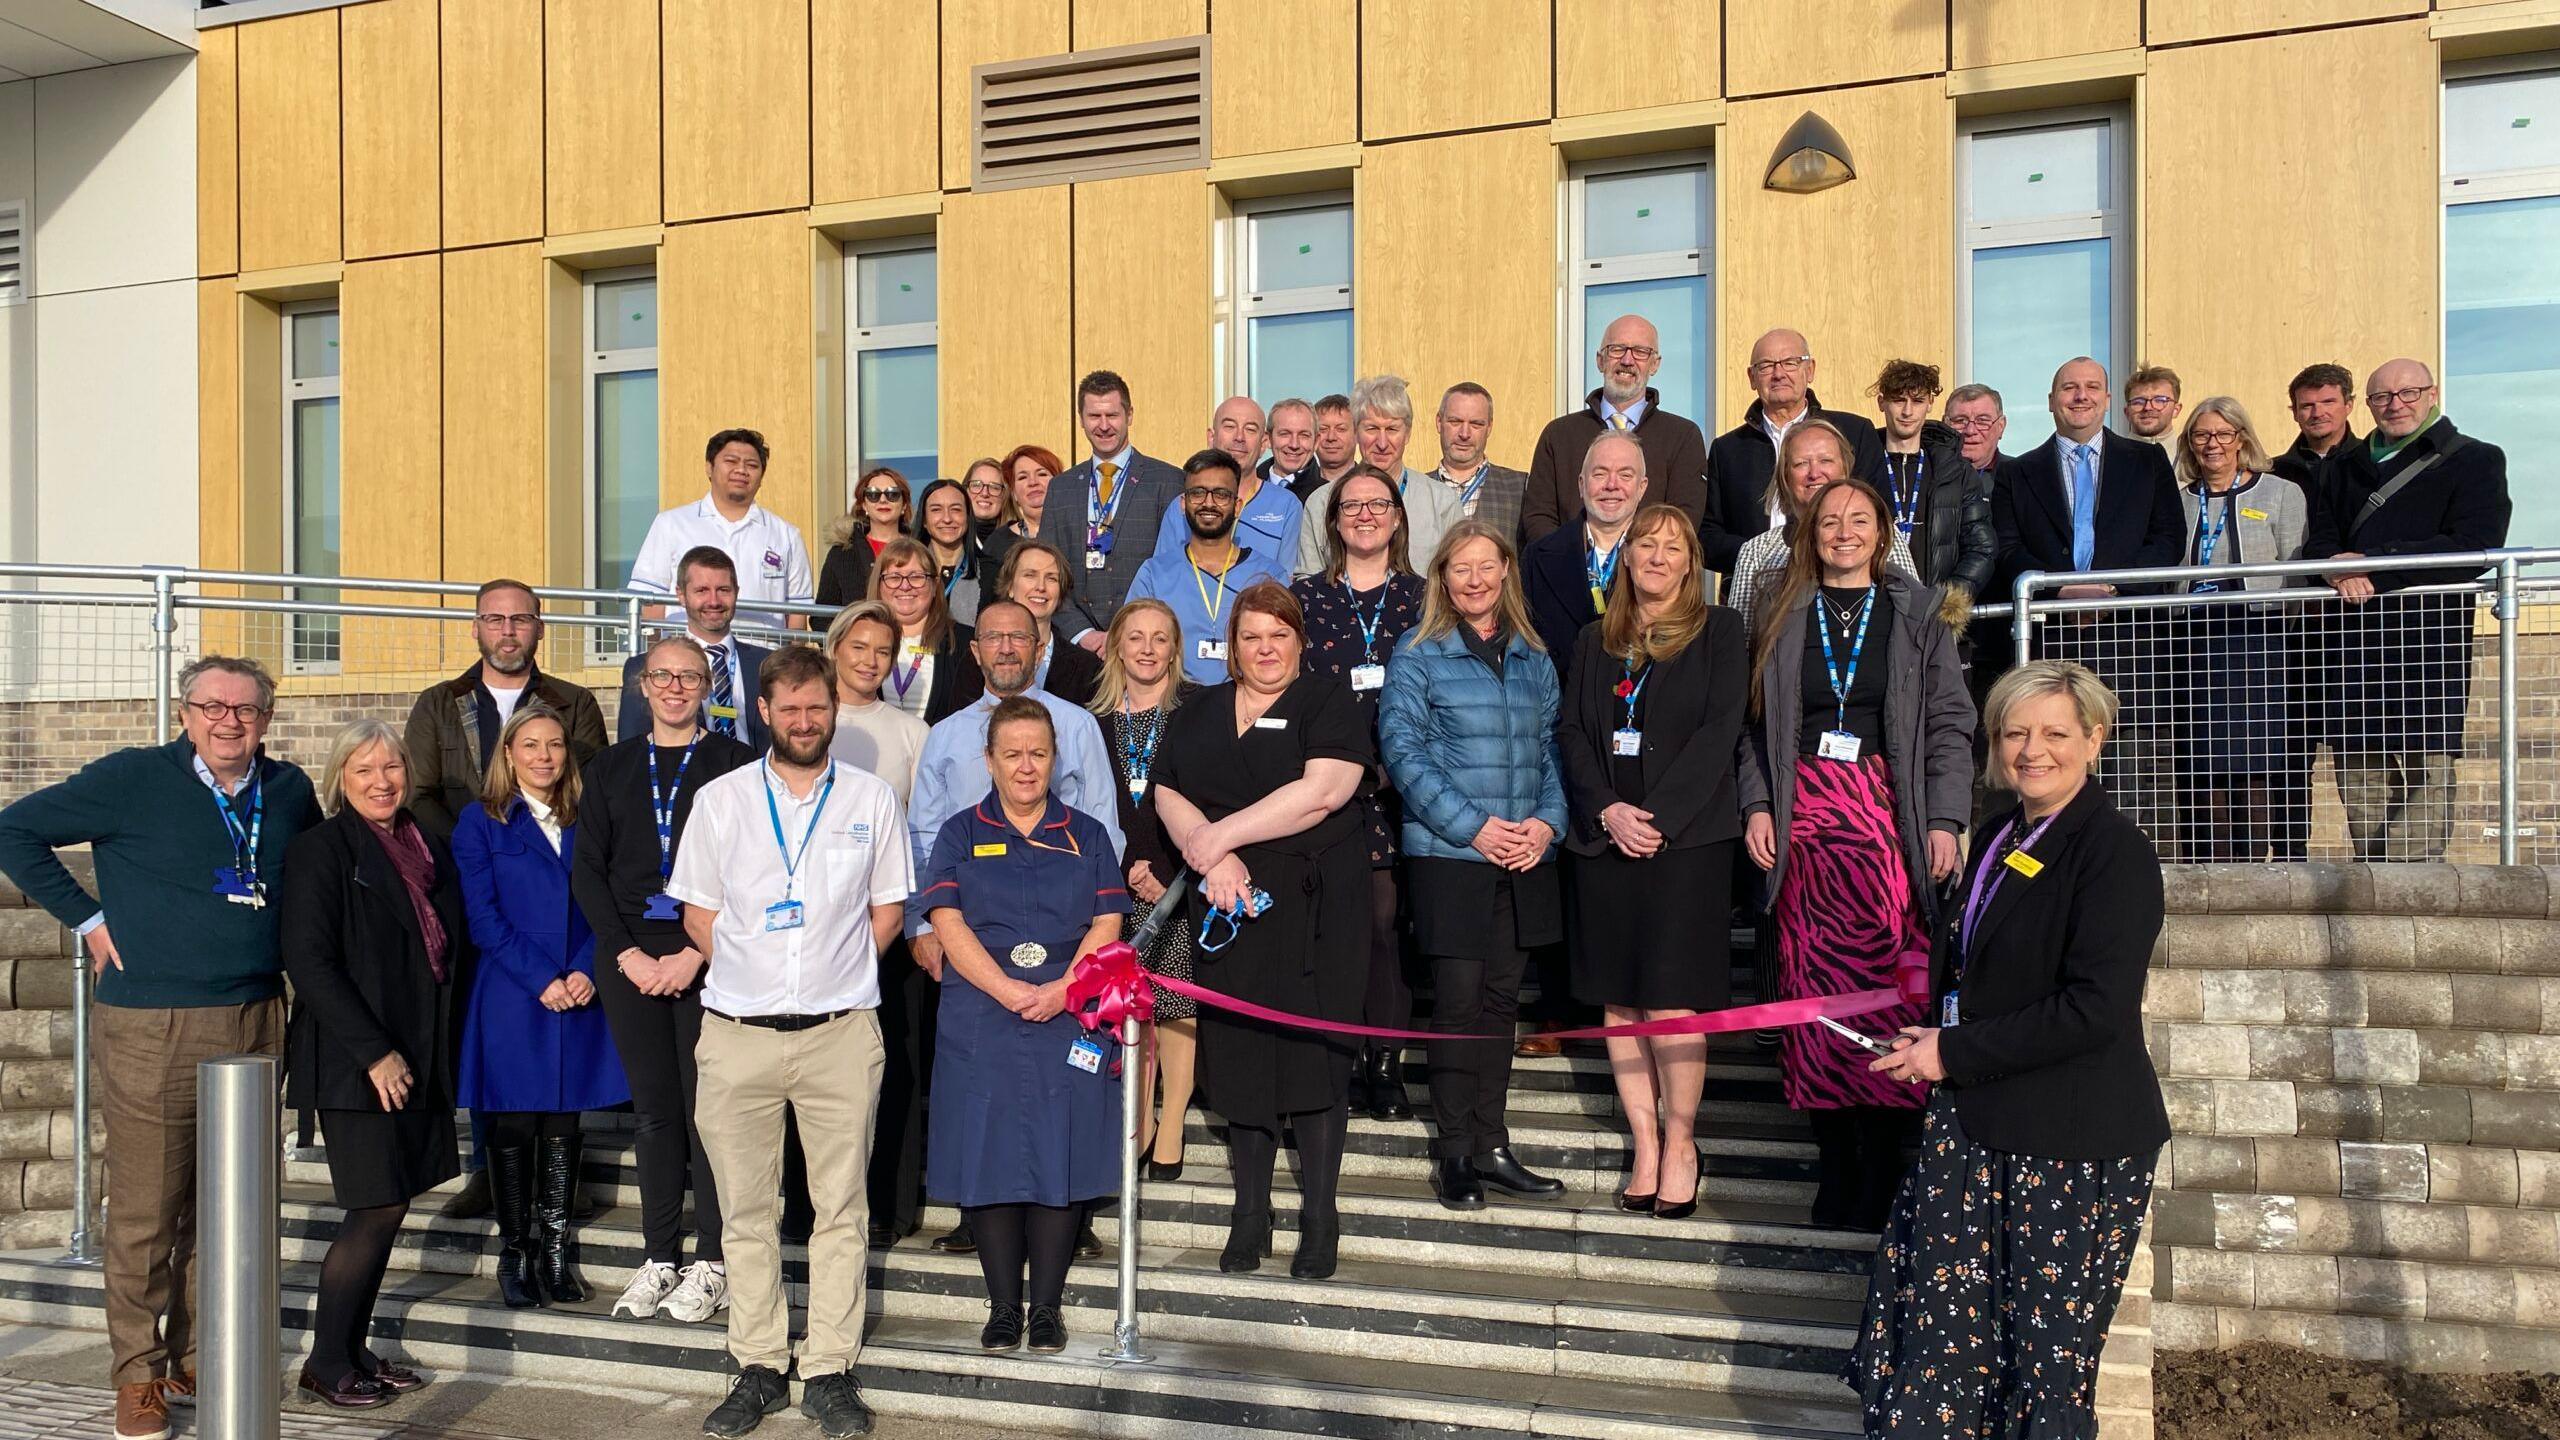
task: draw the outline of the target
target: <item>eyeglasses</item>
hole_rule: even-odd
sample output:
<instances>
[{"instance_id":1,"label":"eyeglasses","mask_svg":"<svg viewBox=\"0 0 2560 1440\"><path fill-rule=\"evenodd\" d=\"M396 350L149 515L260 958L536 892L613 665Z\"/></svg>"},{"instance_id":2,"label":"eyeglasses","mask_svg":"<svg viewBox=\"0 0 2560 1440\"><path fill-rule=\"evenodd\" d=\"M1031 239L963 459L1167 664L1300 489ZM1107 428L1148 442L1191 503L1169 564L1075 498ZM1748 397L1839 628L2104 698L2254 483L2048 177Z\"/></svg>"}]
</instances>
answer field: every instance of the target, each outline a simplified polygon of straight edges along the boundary
<instances>
[{"instance_id":1,"label":"eyeglasses","mask_svg":"<svg viewBox=\"0 0 2560 1440\"><path fill-rule=\"evenodd\" d=\"M1752 362L1748 368L1751 374L1761 376L1779 373L1791 374L1800 372L1813 363L1813 358L1809 355L1793 356Z\"/></svg>"},{"instance_id":2,"label":"eyeglasses","mask_svg":"<svg viewBox=\"0 0 2560 1440\"><path fill-rule=\"evenodd\" d=\"M2370 393L2364 398L2369 409L2379 411L2388 406L2408 407L2415 405L2432 390L2433 386L2419 386Z\"/></svg>"},{"instance_id":3,"label":"eyeglasses","mask_svg":"<svg viewBox=\"0 0 2560 1440\"><path fill-rule=\"evenodd\" d=\"M981 630L975 633L977 641L992 648L1003 648L1017 646L1028 646L1034 643L1036 637L1027 632L1010 631L1000 632Z\"/></svg>"},{"instance_id":4,"label":"eyeglasses","mask_svg":"<svg viewBox=\"0 0 2560 1440\"><path fill-rule=\"evenodd\" d=\"M1000 481L968 481L964 488L973 495L995 495L1004 493L1006 486Z\"/></svg>"},{"instance_id":5,"label":"eyeglasses","mask_svg":"<svg viewBox=\"0 0 2560 1440\"><path fill-rule=\"evenodd\" d=\"M492 628L529 628L539 623L539 615L527 612L501 613L482 612L474 616L478 624Z\"/></svg>"},{"instance_id":6,"label":"eyeglasses","mask_svg":"<svg viewBox=\"0 0 2560 1440\"><path fill-rule=\"evenodd\" d=\"M2154 395L2128 399L2124 402L2127 410L2145 410L2174 407L2178 402L2175 397Z\"/></svg>"},{"instance_id":7,"label":"eyeglasses","mask_svg":"<svg viewBox=\"0 0 2560 1440\"><path fill-rule=\"evenodd\" d=\"M928 577L918 572L883 573L878 582L883 589L906 589L923 587L929 583Z\"/></svg>"},{"instance_id":8,"label":"eyeglasses","mask_svg":"<svg viewBox=\"0 0 2560 1440\"><path fill-rule=\"evenodd\" d=\"M1660 352L1652 347L1612 343L1603 345L1600 349L1601 356L1606 360L1633 359L1641 361L1657 358Z\"/></svg>"},{"instance_id":9,"label":"eyeglasses","mask_svg":"<svg viewBox=\"0 0 2560 1440\"><path fill-rule=\"evenodd\" d=\"M1952 418L1946 421L1950 427L1960 432L1969 433L1977 431L1989 430L1999 423L1999 417L1970 416L1961 418Z\"/></svg>"},{"instance_id":10,"label":"eyeglasses","mask_svg":"<svg viewBox=\"0 0 2560 1440\"><path fill-rule=\"evenodd\" d=\"M2216 449L2236 447L2240 440L2239 432L2229 430L2213 431L2203 430L2189 431L2188 440L2190 445L2198 449Z\"/></svg>"},{"instance_id":11,"label":"eyeglasses","mask_svg":"<svg viewBox=\"0 0 2560 1440\"><path fill-rule=\"evenodd\" d=\"M877 488L860 491L860 499L866 502L889 502L905 500L906 496L902 490L887 488Z\"/></svg>"},{"instance_id":12,"label":"eyeglasses","mask_svg":"<svg viewBox=\"0 0 2560 1440\"><path fill-rule=\"evenodd\" d=\"M1341 501L1336 508L1342 513L1353 516L1380 515L1392 512L1397 507L1394 500L1383 498Z\"/></svg>"},{"instance_id":13,"label":"eyeglasses","mask_svg":"<svg viewBox=\"0 0 2560 1440\"><path fill-rule=\"evenodd\" d=\"M255 704L229 704L219 701L183 701L188 708L197 712L209 722L219 722L228 717L235 717L245 724L255 724L272 712L268 707Z\"/></svg>"},{"instance_id":14,"label":"eyeglasses","mask_svg":"<svg viewBox=\"0 0 2560 1440\"><path fill-rule=\"evenodd\" d=\"M642 677L652 687L663 690L684 690L697 689L707 685L709 678L707 672L699 670L676 671L661 668L645 671Z\"/></svg>"},{"instance_id":15,"label":"eyeglasses","mask_svg":"<svg viewBox=\"0 0 2560 1440\"><path fill-rule=\"evenodd\" d=\"M1195 486L1184 489L1181 496L1186 502L1197 503L1213 500L1223 503L1234 503L1238 494L1235 490Z\"/></svg>"}]
</instances>

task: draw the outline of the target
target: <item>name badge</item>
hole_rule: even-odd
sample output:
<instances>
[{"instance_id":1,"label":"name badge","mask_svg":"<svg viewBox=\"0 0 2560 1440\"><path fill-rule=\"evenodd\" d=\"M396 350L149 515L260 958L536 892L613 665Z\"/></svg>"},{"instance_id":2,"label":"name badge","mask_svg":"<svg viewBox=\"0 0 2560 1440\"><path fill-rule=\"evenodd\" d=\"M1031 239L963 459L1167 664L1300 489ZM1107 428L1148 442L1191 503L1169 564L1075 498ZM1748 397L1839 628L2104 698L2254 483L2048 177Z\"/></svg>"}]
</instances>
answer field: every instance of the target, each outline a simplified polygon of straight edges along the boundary
<instances>
[{"instance_id":1,"label":"name badge","mask_svg":"<svg viewBox=\"0 0 2560 1440\"><path fill-rule=\"evenodd\" d=\"M803 926L805 919L805 908L802 902L795 900L785 900L766 907L764 928L767 933L795 930Z\"/></svg>"},{"instance_id":2,"label":"name badge","mask_svg":"<svg viewBox=\"0 0 2560 1440\"><path fill-rule=\"evenodd\" d=\"M1227 647L1225 642L1204 639L1197 642L1196 653L1199 660L1223 663L1227 660Z\"/></svg>"},{"instance_id":3,"label":"name badge","mask_svg":"<svg viewBox=\"0 0 2560 1440\"><path fill-rule=\"evenodd\" d=\"M1623 727L1612 733L1612 755L1619 757L1635 757L1641 754L1641 730Z\"/></svg>"},{"instance_id":4,"label":"name badge","mask_svg":"<svg viewBox=\"0 0 2560 1440\"><path fill-rule=\"evenodd\" d=\"M780 578L784 568L783 558L779 552L770 549L762 555L763 567L768 578Z\"/></svg>"},{"instance_id":5,"label":"name badge","mask_svg":"<svg viewBox=\"0 0 2560 1440\"><path fill-rule=\"evenodd\" d=\"M1849 732L1835 730L1823 733L1818 742L1817 753L1819 758L1836 761L1854 763L1859 759L1862 744L1858 736Z\"/></svg>"},{"instance_id":6,"label":"name badge","mask_svg":"<svg viewBox=\"0 0 2560 1440\"><path fill-rule=\"evenodd\" d=\"M217 869L213 892L230 902L256 909L264 908L266 901L264 886L255 880L252 875L237 868L226 867Z\"/></svg>"},{"instance_id":7,"label":"name badge","mask_svg":"<svg viewBox=\"0 0 2560 1440\"><path fill-rule=\"evenodd\" d=\"M2269 518L2268 513L2262 510L2253 509L2244 507L2239 512L2244 519L2263 522Z\"/></svg>"},{"instance_id":8,"label":"name badge","mask_svg":"<svg viewBox=\"0 0 2560 1440\"><path fill-rule=\"evenodd\" d=\"M1099 571L1105 568L1107 561L1106 553L1096 550L1088 550L1085 554L1085 568L1090 571Z\"/></svg>"},{"instance_id":9,"label":"name badge","mask_svg":"<svg viewBox=\"0 0 2560 1440\"><path fill-rule=\"evenodd\" d=\"M1959 992L1950 992L1942 998L1940 1020L1942 1028L1956 1028L1959 1023Z\"/></svg>"},{"instance_id":10,"label":"name badge","mask_svg":"<svg viewBox=\"0 0 2560 1440\"><path fill-rule=\"evenodd\" d=\"M1380 664L1370 663L1354 666L1350 672L1351 686L1355 692L1364 692L1382 689L1387 668Z\"/></svg>"},{"instance_id":11,"label":"name badge","mask_svg":"<svg viewBox=\"0 0 2560 1440\"><path fill-rule=\"evenodd\" d=\"M2004 862L2008 868L2029 879L2036 877L2044 867L2040 861L2022 850L2011 853Z\"/></svg>"},{"instance_id":12,"label":"name badge","mask_svg":"<svg viewBox=\"0 0 2560 1440\"><path fill-rule=\"evenodd\" d=\"M653 921L675 922L682 920L678 901L663 890L648 897L642 918Z\"/></svg>"},{"instance_id":13,"label":"name badge","mask_svg":"<svg viewBox=\"0 0 2560 1440\"><path fill-rule=\"evenodd\" d=\"M1006 852L1006 844L1002 842L975 844L972 850L973 858L991 858L1003 856Z\"/></svg>"},{"instance_id":14,"label":"name badge","mask_svg":"<svg viewBox=\"0 0 2560 1440\"><path fill-rule=\"evenodd\" d=\"M1104 1052L1100 1044L1089 1037L1080 1037L1071 1045L1067 1060L1071 1067L1088 1074L1099 1074L1104 1060Z\"/></svg>"},{"instance_id":15,"label":"name badge","mask_svg":"<svg viewBox=\"0 0 2560 1440\"><path fill-rule=\"evenodd\" d=\"M735 720L740 713L738 706L732 705L710 704L706 706L707 714L715 718Z\"/></svg>"},{"instance_id":16,"label":"name badge","mask_svg":"<svg viewBox=\"0 0 2560 1440\"><path fill-rule=\"evenodd\" d=\"M1148 784L1146 777L1142 775L1132 775L1127 784L1127 788L1132 804L1142 803Z\"/></svg>"},{"instance_id":17,"label":"name badge","mask_svg":"<svg viewBox=\"0 0 2560 1440\"><path fill-rule=\"evenodd\" d=\"M1255 719L1252 729L1285 730L1288 723L1285 718L1267 717Z\"/></svg>"}]
</instances>

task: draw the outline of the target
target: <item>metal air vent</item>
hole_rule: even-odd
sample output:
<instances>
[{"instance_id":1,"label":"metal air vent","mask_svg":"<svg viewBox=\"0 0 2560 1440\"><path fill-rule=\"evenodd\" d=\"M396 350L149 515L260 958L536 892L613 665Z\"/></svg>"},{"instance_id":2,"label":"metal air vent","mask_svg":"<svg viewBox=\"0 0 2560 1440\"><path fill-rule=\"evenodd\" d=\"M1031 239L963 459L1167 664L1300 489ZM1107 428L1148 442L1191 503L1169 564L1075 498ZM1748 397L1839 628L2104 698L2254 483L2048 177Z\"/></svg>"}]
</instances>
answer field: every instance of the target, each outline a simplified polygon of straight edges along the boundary
<instances>
[{"instance_id":1,"label":"metal air vent","mask_svg":"<svg viewBox=\"0 0 2560 1440\"><path fill-rule=\"evenodd\" d=\"M972 74L972 189L987 191L1205 167L1209 159L1209 41L1200 36L974 67Z\"/></svg>"}]
</instances>

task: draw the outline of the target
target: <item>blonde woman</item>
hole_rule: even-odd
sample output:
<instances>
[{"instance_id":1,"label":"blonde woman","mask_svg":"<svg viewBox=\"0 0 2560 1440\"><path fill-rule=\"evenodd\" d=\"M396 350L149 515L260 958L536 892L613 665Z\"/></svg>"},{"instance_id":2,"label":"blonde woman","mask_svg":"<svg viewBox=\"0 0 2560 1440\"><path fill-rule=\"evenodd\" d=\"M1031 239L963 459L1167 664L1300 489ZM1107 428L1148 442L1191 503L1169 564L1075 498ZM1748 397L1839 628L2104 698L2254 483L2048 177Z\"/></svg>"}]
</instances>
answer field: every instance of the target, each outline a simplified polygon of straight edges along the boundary
<instances>
[{"instance_id":1,"label":"blonde woman","mask_svg":"<svg viewBox=\"0 0 2560 1440\"><path fill-rule=\"evenodd\" d=\"M1178 619L1164 602L1142 598L1123 605L1108 630L1098 686L1089 707L1100 718L1118 783L1126 878L1135 907L1129 923L1133 932L1151 913L1183 865L1157 813L1153 776L1155 755L1174 710L1198 691L1181 673L1182 636ZM1162 1067L1162 1101L1143 1121L1141 1144L1150 1146L1149 1180L1178 1180L1183 1170L1185 1118L1193 1091L1198 1039L1197 1002L1159 987L1155 992L1158 1052ZM1192 937L1179 922L1166 924L1141 960L1149 970L1183 981L1192 980Z\"/></svg>"},{"instance_id":2,"label":"blonde woman","mask_svg":"<svg viewBox=\"0 0 2560 1440\"><path fill-rule=\"evenodd\" d=\"M818 604L844 605L867 595L871 571L881 550L892 540L909 532L913 518L913 491L907 479L893 468L877 467L864 473L856 483L854 507L831 523L825 537L829 549L821 567L816 597Z\"/></svg>"}]
</instances>

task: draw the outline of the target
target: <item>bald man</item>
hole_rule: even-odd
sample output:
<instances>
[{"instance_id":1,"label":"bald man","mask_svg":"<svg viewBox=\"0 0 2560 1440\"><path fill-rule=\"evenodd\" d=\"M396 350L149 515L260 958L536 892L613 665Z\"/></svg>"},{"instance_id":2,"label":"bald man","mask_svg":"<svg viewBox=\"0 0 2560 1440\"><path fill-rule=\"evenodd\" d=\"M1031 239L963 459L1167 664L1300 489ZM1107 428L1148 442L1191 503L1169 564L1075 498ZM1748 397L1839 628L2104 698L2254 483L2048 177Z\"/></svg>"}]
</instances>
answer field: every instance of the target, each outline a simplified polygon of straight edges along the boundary
<instances>
[{"instance_id":1,"label":"bald man","mask_svg":"<svg viewBox=\"0 0 2560 1440\"><path fill-rule=\"evenodd\" d=\"M2479 577L2482 567L2458 564L2418 570L2359 570L2349 563L2331 574L2344 603L2338 611L2316 614L2313 623L2335 631L2320 648L2329 657L2323 680L2340 790L2356 855L2361 860L2440 860L2450 838L2454 758L2460 753L2472 668L2474 603L2469 595L2404 595L2412 587L2462 583ZM2461 434L2441 412L2436 381L2425 364L2405 357L2384 363L2366 382L2364 400L2374 423L2369 437L2334 451L2321 473L2304 555L2350 562L2372 557L2484 551L2505 545L2511 513L2504 454L2499 447Z\"/></svg>"},{"instance_id":2,"label":"bald man","mask_svg":"<svg viewBox=\"0 0 2560 1440\"><path fill-rule=\"evenodd\" d=\"M1698 423L1661 408L1659 392L1649 385L1662 361L1658 330L1640 315L1623 315L1608 324L1594 358L1602 384L1590 392L1583 407L1549 421L1538 438L1520 513L1521 542L1528 544L1581 518L1578 473L1592 441L1606 431L1632 434L1645 454L1653 498L1680 506L1696 521L1706 514L1707 444Z\"/></svg>"},{"instance_id":3,"label":"bald man","mask_svg":"<svg viewBox=\"0 0 2560 1440\"><path fill-rule=\"evenodd\" d=\"M1284 571L1298 552L1305 509L1285 479L1274 483L1258 465L1267 438L1264 413L1258 403L1246 396L1230 396L1215 409L1206 437L1206 445L1235 459L1241 477L1233 525L1236 542L1258 555L1273 557ZM1165 514L1154 554L1178 554L1192 538L1187 505L1177 505Z\"/></svg>"},{"instance_id":4,"label":"bald man","mask_svg":"<svg viewBox=\"0 0 2560 1440\"><path fill-rule=\"evenodd\" d=\"M1708 567L1729 575L1743 544L1779 521L1777 497L1772 484L1779 445L1793 428L1814 415L1831 422L1851 442L1850 473L1873 484L1883 485L1883 443L1873 423L1859 415L1822 408L1813 389L1818 364L1805 337L1797 330L1782 328L1769 331L1753 343L1745 376L1755 396L1741 423L1718 437L1709 449L1705 476L1706 508L1700 519L1701 556Z\"/></svg>"}]
</instances>

